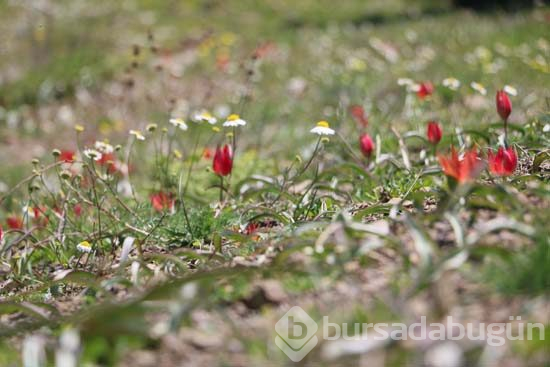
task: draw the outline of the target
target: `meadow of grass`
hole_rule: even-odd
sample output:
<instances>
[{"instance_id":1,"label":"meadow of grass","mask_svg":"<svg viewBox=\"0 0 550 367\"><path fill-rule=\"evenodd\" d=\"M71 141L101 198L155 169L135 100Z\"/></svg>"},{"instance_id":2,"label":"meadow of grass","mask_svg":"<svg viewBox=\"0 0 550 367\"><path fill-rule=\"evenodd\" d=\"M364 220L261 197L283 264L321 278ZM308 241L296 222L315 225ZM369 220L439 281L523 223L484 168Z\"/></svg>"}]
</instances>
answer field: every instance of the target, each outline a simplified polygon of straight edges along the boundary
<instances>
[{"instance_id":1,"label":"meadow of grass","mask_svg":"<svg viewBox=\"0 0 550 367\"><path fill-rule=\"evenodd\" d=\"M367 1L132 1L121 2L89 1L0 2L0 229L0 366L225 365L295 365L275 344L275 324L292 306L299 306L317 321L328 315L333 323L417 322L421 316L438 323L450 315L458 322L508 322L509 315L545 325L547 333L530 340L509 340L500 348L481 342L392 341L384 344L320 341L300 365L544 366L548 361L550 243L547 225L550 220L550 89L550 9L541 6L515 13L475 13L451 9L445 2ZM495 103L495 96L502 88L512 107L508 118L505 102ZM236 126L231 114L238 114L247 124ZM444 164L454 148L459 154L448 166ZM222 146L230 147L233 154L224 157ZM493 154L505 146L507 156Z\"/></svg>"}]
</instances>

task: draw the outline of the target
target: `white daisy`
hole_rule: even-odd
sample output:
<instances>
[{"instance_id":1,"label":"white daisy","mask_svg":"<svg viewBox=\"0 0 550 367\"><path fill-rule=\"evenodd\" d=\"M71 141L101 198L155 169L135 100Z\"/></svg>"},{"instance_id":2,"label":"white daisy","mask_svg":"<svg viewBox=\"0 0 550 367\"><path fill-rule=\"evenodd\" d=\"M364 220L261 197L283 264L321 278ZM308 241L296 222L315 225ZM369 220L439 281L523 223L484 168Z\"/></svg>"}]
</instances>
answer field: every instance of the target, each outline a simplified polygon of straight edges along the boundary
<instances>
[{"instance_id":1,"label":"white daisy","mask_svg":"<svg viewBox=\"0 0 550 367\"><path fill-rule=\"evenodd\" d=\"M207 122L211 124L217 124L217 119L209 112L204 110L195 113L192 118L193 121L198 123L203 122Z\"/></svg>"},{"instance_id":2,"label":"white daisy","mask_svg":"<svg viewBox=\"0 0 550 367\"><path fill-rule=\"evenodd\" d=\"M318 135L334 135L335 131L334 130L330 128L329 123L326 121L319 121L316 126L312 129L311 128L310 132Z\"/></svg>"},{"instance_id":3,"label":"white daisy","mask_svg":"<svg viewBox=\"0 0 550 367\"><path fill-rule=\"evenodd\" d=\"M459 80L453 77L448 77L450 78L447 78L442 81L442 85L454 91L458 90L459 86L460 88L461 83Z\"/></svg>"},{"instance_id":4,"label":"white daisy","mask_svg":"<svg viewBox=\"0 0 550 367\"><path fill-rule=\"evenodd\" d=\"M87 241L83 241L79 243L78 243L76 247L78 251L82 252L89 253L92 251L92 247L90 243Z\"/></svg>"},{"instance_id":5,"label":"white daisy","mask_svg":"<svg viewBox=\"0 0 550 367\"><path fill-rule=\"evenodd\" d=\"M517 96L518 93L516 88L513 87L509 85L505 85L503 88L503 91L509 95L512 96Z\"/></svg>"},{"instance_id":6,"label":"white daisy","mask_svg":"<svg viewBox=\"0 0 550 367\"><path fill-rule=\"evenodd\" d=\"M235 114L230 114L227 119L223 124L224 127L230 127L245 126L247 122L245 120L241 119L239 115Z\"/></svg>"},{"instance_id":7,"label":"white daisy","mask_svg":"<svg viewBox=\"0 0 550 367\"><path fill-rule=\"evenodd\" d=\"M102 141L96 141L94 145L94 146L97 151L101 153L108 154L112 153L114 151L114 147L112 145Z\"/></svg>"},{"instance_id":8,"label":"white daisy","mask_svg":"<svg viewBox=\"0 0 550 367\"><path fill-rule=\"evenodd\" d=\"M471 82L470 85L471 88L480 93L480 94L485 96L487 93L487 91L485 87L480 83L475 82Z\"/></svg>"},{"instance_id":9,"label":"white daisy","mask_svg":"<svg viewBox=\"0 0 550 367\"><path fill-rule=\"evenodd\" d=\"M95 149L87 148L89 149L84 149L83 153L86 157L95 161L97 161L101 160L102 156L102 153Z\"/></svg>"},{"instance_id":10,"label":"white daisy","mask_svg":"<svg viewBox=\"0 0 550 367\"><path fill-rule=\"evenodd\" d=\"M169 123L182 130L185 131L189 128L188 127L184 120L181 118L170 118Z\"/></svg>"},{"instance_id":11,"label":"white daisy","mask_svg":"<svg viewBox=\"0 0 550 367\"><path fill-rule=\"evenodd\" d=\"M129 134L135 136L136 139L139 140L143 141L145 140L145 136L140 132L142 131L136 130L131 130L130 129Z\"/></svg>"}]
</instances>

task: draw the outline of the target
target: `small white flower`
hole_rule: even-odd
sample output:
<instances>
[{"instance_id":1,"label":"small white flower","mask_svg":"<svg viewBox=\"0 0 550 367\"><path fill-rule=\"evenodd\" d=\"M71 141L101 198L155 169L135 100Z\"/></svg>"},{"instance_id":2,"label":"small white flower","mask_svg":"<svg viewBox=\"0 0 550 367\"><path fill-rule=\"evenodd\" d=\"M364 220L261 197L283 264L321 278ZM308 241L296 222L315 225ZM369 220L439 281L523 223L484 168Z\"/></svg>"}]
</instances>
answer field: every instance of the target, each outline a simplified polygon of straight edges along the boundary
<instances>
[{"instance_id":1,"label":"small white flower","mask_svg":"<svg viewBox=\"0 0 550 367\"><path fill-rule=\"evenodd\" d=\"M92 251L92 247L90 243L87 241L83 241L79 243L78 243L76 247L78 251L86 253L90 253Z\"/></svg>"},{"instance_id":2,"label":"small white flower","mask_svg":"<svg viewBox=\"0 0 550 367\"><path fill-rule=\"evenodd\" d=\"M130 129L129 134L135 136L136 139L139 140L143 141L145 140L145 136L140 132L142 131L136 130L131 130Z\"/></svg>"},{"instance_id":3,"label":"small white flower","mask_svg":"<svg viewBox=\"0 0 550 367\"><path fill-rule=\"evenodd\" d=\"M230 127L245 126L247 122L245 120L241 119L239 115L235 114L231 114L223 124L224 127Z\"/></svg>"},{"instance_id":4,"label":"small white flower","mask_svg":"<svg viewBox=\"0 0 550 367\"><path fill-rule=\"evenodd\" d=\"M414 84L407 85L407 91L410 92L416 93L417 92L421 89L421 85L417 83L412 83Z\"/></svg>"},{"instance_id":5,"label":"small white flower","mask_svg":"<svg viewBox=\"0 0 550 367\"><path fill-rule=\"evenodd\" d=\"M460 88L461 83L459 80L453 77L448 77L450 78L447 78L442 81L442 85L454 91L458 90L459 86Z\"/></svg>"},{"instance_id":6,"label":"small white flower","mask_svg":"<svg viewBox=\"0 0 550 367\"><path fill-rule=\"evenodd\" d=\"M400 86L410 86L416 83L411 79L409 78L400 78L397 80L397 84Z\"/></svg>"},{"instance_id":7,"label":"small white flower","mask_svg":"<svg viewBox=\"0 0 550 367\"><path fill-rule=\"evenodd\" d=\"M505 85L503 88L503 91L509 95L512 96L517 96L518 93L516 88L513 87L509 85Z\"/></svg>"},{"instance_id":8,"label":"small white flower","mask_svg":"<svg viewBox=\"0 0 550 367\"><path fill-rule=\"evenodd\" d=\"M212 114L207 111L203 110L195 113L192 118L193 121L198 123L203 122L207 122L211 124L216 124L217 120Z\"/></svg>"},{"instance_id":9,"label":"small white flower","mask_svg":"<svg viewBox=\"0 0 550 367\"><path fill-rule=\"evenodd\" d=\"M105 142L100 141L96 141L94 145L94 146L97 151L101 153L108 154L112 153L114 151L114 147L112 145Z\"/></svg>"},{"instance_id":10,"label":"small white flower","mask_svg":"<svg viewBox=\"0 0 550 367\"><path fill-rule=\"evenodd\" d=\"M87 148L89 149L84 149L83 153L86 157L95 161L97 161L101 160L102 156L102 153L95 149Z\"/></svg>"},{"instance_id":11,"label":"small white flower","mask_svg":"<svg viewBox=\"0 0 550 367\"><path fill-rule=\"evenodd\" d=\"M316 126L312 129L311 128L310 132L318 135L334 135L335 131L334 130L330 128L329 123L326 121L319 121Z\"/></svg>"},{"instance_id":12,"label":"small white flower","mask_svg":"<svg viewBox=\"0 0 550 367\"><path fill-rule=\"evenodd\" d=\"M470 85L470 87L482 95L484 95L484 97L487 93L487 91L485 87L480 83L475 82L471 82Z\"/></svg>"},{"instance_id":13,"label":"small white flower","mask_svg":"<svg viewBox=\"0 0 550 367\"><path fill-rule=\"evenodd\" d=\"M29 218L34 219L36 215L36 214L35 210L31 207L27 206L22 207L23 215Z\"/></svg>"},{"instance_id":14,"label":"small white flower","mask_svg":"<svg viewBox=\"0 0 550 367\"><path fill-rule=\"evenodd\" d=\"M189 128L188 127L184 120L181 118L170 118L169 123L182 130L185 131Z\"/></svg>"}]
</instances>

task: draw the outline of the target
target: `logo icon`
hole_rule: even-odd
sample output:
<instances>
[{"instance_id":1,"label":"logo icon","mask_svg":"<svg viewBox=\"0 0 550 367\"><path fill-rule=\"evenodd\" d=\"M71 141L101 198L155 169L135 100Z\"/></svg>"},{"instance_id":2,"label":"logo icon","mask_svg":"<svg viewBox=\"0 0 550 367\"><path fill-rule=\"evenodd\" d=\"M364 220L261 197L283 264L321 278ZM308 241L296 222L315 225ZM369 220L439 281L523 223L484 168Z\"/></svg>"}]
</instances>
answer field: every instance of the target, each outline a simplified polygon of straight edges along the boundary
<instances>
[{"instance_id":1,"label":"logo icon","mask_svg":"<svg viewBox=\"0 0 550 367\"><path fill-rule=\"evenodd\" d=\"M275 343L292 361L297 362L301 361L318 343L318 339L315 335L318 329L318 325L303 309L298 306L294 306L276 323L275 328L278 335L275 338Z\"/></svg>"}]
</instances>

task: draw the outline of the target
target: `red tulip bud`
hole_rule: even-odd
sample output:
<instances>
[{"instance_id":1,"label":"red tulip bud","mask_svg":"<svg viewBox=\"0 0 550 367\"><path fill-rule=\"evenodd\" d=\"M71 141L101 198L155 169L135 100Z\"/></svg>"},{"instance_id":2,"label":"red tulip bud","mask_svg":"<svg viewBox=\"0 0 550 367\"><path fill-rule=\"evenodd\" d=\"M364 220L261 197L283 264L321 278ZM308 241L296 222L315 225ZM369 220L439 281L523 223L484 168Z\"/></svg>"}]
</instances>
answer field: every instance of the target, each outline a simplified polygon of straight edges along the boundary
<instances>
[{"instance_id":1,"label":"red tulip bud","mask_svg":"<svg viewBox=\"0 0 550 367\"><path fill-rule=\"evenodd\" d=\"M23 223L22 219L16 216L11 216L6 219L7 224L10 229L22 229L23 227Z\"/></svg>"},{"instance_id":2,"label":"red tulip bud","mask_svg":"<svg viewBox=\"0 0 550 367\"><path fill-rule=\"evenodd\" d=\"M423 99L432 94L434 90L434 87L432 83L428 81L429 82L423 82L421 83L417 92L417 96L421 99Z\"/></svg>"},{"instance_id":3,"label":"red tulip bud","mask_svg":"<svg viewBox=\"0 0 550 367\"><path fill-rule=\"evenodd\" d=\"M427 126L427 137L430 142L435 145L438 144L442 137L442 130L440 126L437 122L433 121L430 121Z\"/></svg>"},{"instance_id":4,"label":"red tulip bud","mask_svg":"<svg viewBox=\"0 0 550 367\"><path fill-rule=\"evenodd\" d=\"M227 144L220 148L219 145L216 149L213 160L213 171L217 174L221 176L226 176L230 174L232 170L233 163L233 159L231 147Z\"/></svg>"},{"instance_id":5,"label":"red tulip bud","mask_svg":"<svg viewBox=\"0 0 550 367\"><path fill-rule=\"evenodd\" d=\"M374 143L371 137L367 134L362 134L364 135L361 135L359 140L360 148L365 157L370 158L371 155L374 149Z\"/></svg>"},{"instance_id":6,"label":"red tulip bud","mask_svg":"<svg viewBox=\"0 0 550 367\"><path fill-rule=\"evenodd\" d=\"M503 90L498 90L496 96L496 103L497 111L500 116L503 120L507 120L512 110L512 105L510 100L508 96Z\"/></svg>"}]
</instances>

